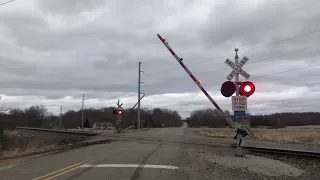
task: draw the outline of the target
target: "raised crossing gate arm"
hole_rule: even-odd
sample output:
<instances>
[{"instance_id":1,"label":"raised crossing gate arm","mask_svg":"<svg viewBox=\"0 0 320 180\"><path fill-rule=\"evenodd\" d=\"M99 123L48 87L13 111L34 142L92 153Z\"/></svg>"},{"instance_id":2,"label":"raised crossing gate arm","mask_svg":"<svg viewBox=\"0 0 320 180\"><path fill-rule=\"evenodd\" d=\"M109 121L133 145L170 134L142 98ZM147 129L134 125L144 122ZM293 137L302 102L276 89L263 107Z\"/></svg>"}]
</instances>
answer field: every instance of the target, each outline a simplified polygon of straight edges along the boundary
<instances>
[{"instance_id":1,"label":"raised crossing gate arm","mask_svg":"<svg viewBox=\"0 0 320 180\"><path fill-rule=\"evenodd\" d=\"M207 92L199 82L196 77L192 74L190 70L186 67L182 61L184 60L178 56L169 45L166 39L162 38L160 34L157 34L158 37L161 41L166 47L174 57L177 61L188 74L191 78L196 84L200 89L206 96L209 100L215 107L219 112L220 114L224 116L227 122L230 126L231 127L235 129L241 129L245 130L248 134L249 135L253 135L253 134L249 128L249 127L246 126L232 120L230 116L224 112Z\"/></svg>"}]
</instances>

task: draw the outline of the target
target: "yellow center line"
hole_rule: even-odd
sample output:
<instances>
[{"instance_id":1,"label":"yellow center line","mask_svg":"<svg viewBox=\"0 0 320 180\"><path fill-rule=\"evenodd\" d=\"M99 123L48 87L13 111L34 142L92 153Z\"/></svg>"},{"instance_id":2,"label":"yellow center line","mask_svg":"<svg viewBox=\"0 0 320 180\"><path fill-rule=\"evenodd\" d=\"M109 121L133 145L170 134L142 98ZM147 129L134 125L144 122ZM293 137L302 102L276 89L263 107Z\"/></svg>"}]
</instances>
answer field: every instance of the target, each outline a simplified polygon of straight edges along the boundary
<instances>
[{"instance_id":1,"label":"yellow center line","mask_svg":"<svg viewBox=\"0 0 320 180\"><path fill-rule=\"evenodd\" d=\"M43 180L51 180L56 177L60 176L71 171L72 171L81 167L81 165L79 165L75 167L66 171L60 172L62 173L57 174Z\"/></svg>"},{"instance_id":2,"label":"yellow center line","mask_svg":"<svg viewBox=\"0 0 320 180\"><path fill-rule=\"evenodd\" d=\"M81 162L80 163L74 164L70 166L64 168L50 173L43 176L39 177L35 179L32 180L38 180L44 178L45 178L56 173L60 173L59 172L67 170L76 166L83 165L81 164L87 162L87 160Z\"/></svg>"}]
</instances>

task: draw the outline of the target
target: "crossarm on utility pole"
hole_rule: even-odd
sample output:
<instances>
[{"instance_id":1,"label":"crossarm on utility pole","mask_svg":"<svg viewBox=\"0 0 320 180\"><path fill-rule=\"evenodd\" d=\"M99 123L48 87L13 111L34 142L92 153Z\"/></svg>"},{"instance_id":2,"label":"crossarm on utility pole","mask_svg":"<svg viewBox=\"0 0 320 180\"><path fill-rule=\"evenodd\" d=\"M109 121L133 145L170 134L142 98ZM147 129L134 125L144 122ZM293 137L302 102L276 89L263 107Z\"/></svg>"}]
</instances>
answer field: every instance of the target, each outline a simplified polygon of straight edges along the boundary
<instances>
[{"instance_id":1,"label":"crossarm on utility pole","mask_svg":"<svg viewBox=\"0 0 320 180\"><path fill-rule=\"evenodd\" d=\"M248 127L233 121L229 115L224 112L202 86L197 79L191 72L184 64L182 61L184 60L178 56L169 45L166 39L162 38L160 34L157 34L158 37L161 41L174 57L177 61L188 74L191 78L197 85L206 96L209 100L212 103L222 116L224 116L227 122L230 126L231 127L237 129L244 129L248 134L249 135L254 135Z\"/></svg>"}]
</instances>

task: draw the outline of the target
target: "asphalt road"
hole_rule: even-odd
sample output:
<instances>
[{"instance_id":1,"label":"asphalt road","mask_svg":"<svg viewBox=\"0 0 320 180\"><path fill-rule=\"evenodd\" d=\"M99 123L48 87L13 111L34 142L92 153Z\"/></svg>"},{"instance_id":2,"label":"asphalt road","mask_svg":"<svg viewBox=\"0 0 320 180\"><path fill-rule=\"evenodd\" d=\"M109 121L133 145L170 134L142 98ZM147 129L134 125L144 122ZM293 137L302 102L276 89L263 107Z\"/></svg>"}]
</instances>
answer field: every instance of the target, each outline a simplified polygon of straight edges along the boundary
<instances>
[{"instance_id":1,"label":"asphalt road","mask_svg":"<svg viewBox=\"0 0 320 180\"><path fill-rule=\"evenodd\" d=\"M199 136L195 135L191 130L184 126L181 128L166 128L152 129L147 131L130 133L112 136L112 138L118 140L111 143L95 145L81 148L57 154L31 159L6 170L0 170L0 179L9 180L49 180L53 179L58 180L106 180L149 180L153 179L157 180L186 179L217 179L221 180L226 179L259 179L264 176L257 177L255 173L249 172L245 170L236 170L220 166L215 163L207 161L212 154L224 157L234 157L234 150L229 147L233 141L232 139L221 140ZM101 137L107 137L111 135L106 134Z\"/></svg>"}]
</instances>

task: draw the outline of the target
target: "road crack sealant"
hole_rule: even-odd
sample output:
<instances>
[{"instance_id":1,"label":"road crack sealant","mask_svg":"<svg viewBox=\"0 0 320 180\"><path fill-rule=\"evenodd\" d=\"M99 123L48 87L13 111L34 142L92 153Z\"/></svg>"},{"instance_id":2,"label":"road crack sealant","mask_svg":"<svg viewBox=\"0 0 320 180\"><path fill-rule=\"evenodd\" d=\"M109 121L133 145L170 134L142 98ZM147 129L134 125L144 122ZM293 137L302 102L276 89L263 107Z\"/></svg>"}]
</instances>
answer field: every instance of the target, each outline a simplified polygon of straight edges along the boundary
<instances>
[{"instance_id":1,"label":"road crack sealant","mask_svg":"<svg viewBox=\"0 0 320 180\"><path fill-rule=\"evenodd\" d=\"M137 168L134 172L130 179L131 180L138 180L140 178L141 174L142 171L144 166L149 158L150 157L159 149L162 147L163 143L162 141L159 141L159 143L157 147L149 153L146 155Z\"/></svg>"}]
</instances>

